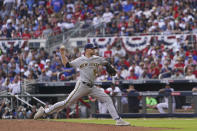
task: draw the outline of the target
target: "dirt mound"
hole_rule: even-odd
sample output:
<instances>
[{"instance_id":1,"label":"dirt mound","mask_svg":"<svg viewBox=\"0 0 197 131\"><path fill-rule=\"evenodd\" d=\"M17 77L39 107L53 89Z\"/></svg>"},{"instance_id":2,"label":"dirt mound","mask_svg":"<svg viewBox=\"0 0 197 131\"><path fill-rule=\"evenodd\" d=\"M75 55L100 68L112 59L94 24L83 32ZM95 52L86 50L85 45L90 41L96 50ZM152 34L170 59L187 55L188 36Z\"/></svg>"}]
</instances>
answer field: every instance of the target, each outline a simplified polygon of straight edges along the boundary
<instances>
[{"instance_id":1,"label":"dirt mound","mask_svg":"<svg viewBox=\"0 0 197 131\"><path fill-rule=\"evenodd\" d=\"M154 131L165 129L163 128L154 128L142 127L124 126L107 125L91 124L74 123L66 122L59 122L43 120L0 120L1 129L0 130L3 131Z\"/></svg>"}]
</instances>

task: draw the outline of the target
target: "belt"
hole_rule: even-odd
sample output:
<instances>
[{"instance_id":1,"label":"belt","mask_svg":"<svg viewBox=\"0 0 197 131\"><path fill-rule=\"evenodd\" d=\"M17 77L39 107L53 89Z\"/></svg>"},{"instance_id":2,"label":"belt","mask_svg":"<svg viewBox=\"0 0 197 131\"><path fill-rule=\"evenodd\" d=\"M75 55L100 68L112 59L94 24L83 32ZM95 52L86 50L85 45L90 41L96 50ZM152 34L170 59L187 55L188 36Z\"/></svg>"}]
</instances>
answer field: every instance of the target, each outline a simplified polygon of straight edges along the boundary
<instances>
[{"instance_id":1,"label":"belt","mask_svg":"<svg viewBox=\"0 0 197 131\"><path fill-rule=\"evenodd\" d=\"M82 82L83 84L88 86L92 88L93 86L94 85L83 81Z\"/></svg>"}]
</instances>

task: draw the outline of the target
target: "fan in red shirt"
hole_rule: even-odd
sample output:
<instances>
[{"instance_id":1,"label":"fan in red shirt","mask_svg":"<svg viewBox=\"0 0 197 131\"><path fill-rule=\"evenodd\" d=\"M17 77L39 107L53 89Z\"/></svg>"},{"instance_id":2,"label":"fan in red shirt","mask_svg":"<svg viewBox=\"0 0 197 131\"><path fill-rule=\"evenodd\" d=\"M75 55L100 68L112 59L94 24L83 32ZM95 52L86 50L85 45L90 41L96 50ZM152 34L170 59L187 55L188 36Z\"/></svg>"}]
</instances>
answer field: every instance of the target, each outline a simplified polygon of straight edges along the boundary
<instances>
[{"instance_id":1,"label":"fan in red shirt","mask_svg":"<svg viewBox=\"0 0 197 131\"><path fill-rule=\"evenodd\" d=\"M48 14L50 15L54 12L53 11L51 4L51 0L49 0L46 5L46 9Z\"/></svg>"},{"instance_id":2,"label":"fan in red shirt","mask_svg":"<svg viewBox=\"0 0 197 131\"><path fill-rule=\"evenodd\" d=\"M108 50L104 51L104 56L105 58L109 58L113 56L112 55L111 46L109 45L108 44L107 49Z\"/></svg>"},{"instance_id":3,"label":"fan in red shirt","mask_svg":"<svg viewBox=\"0 0 197 131\"><path fill-rule=\"evenodd\" d=\"M31 38L31 35L27 28L25 28L23 34L22 33L22 38L25 40L27 40Z\"/></svg>"},{"instance_id":4,"label":"fan in red shirt","mask_svg":"<svg viewBox=\"0 0 197 131\"><path fill-rule=\"evenodd\" d=\"M53 29L53 35L56 35L61 33L61 28L56 24L58 23L55 23Z\"/></svg>"},{"instance_id":5,"label":"fan in red shirt","mask_svg":"<svg viewBox=\"0 0 197 131\"><path fill-rule=\"evenodd\" d=\"M76 11L74 13L74 18L77 20L81 19L79 20L84 20L85 18L85 14L84 16L81 12L81 9L80 8L76 8Z\"/></svg>"},{"instance_id":6,"label":"fan in red shirt","mask_svg":"<svg viewBox=\"0 0 197 131\"><path fill-rule=\"evenodd\" d=\"M12 38L21 38L22 36L20 31L18 30L14 30L12 33Z\"/></svg>"},{"instance_id":7,"label":"fan in red shirt","mask_svg":"<svg viewBox=\"0 0 197 131\"><path fill-rule=\"evenodd\" d=\"M159 67L155 65L157 64L155 62L151 62L150 68L150 72L152 77L152 79L157 79L159 75L160 71L159 72Z\"/></svg>"},{"instance_id":8,"label":"fan in red shirt","mask_svg":"<svg viewBox=\"0 0 197 131\"><path fill-rule=\"evenodd\" d=\"M40 38L42 36L43 28L40 24L38 27L38 28L34 33L34 37L36 38Z\"/></svg>"},{"instance_id":9,"label":"fan in red shirt","mask_svg":"<svg viewBox=\"0 0 197 131\"><path fill-rule=\"evenodd\" d=\"M124 57L122 58L121 59L120 64L126 66L128 69L130 66L130 64L128 60Z\"/></svg>"},{"instance_id":10,"label":"fan in red shirt","mask_svg":"<svg viewBox=\"0 0 197 131\"><path fill-rule=\"evenodd\" d=\"M126 80L137 80L139 78L135 75L134 70L135 69L131 69L130 72L130 74L127 78L126 76Z\"/></svg>"},{"instance_id":11,"label":"fan in red shirt","mask_svg":"<svg viewBox=\"0 0 197 131\"><path fill-rule=\"evenodd\" d=\"M182 72L183 72L185 64L183 62L182 58L180 56L178 59L177 57L177 62L174 66L174 68L180 70Z\"/></svg>"}]
</instances>

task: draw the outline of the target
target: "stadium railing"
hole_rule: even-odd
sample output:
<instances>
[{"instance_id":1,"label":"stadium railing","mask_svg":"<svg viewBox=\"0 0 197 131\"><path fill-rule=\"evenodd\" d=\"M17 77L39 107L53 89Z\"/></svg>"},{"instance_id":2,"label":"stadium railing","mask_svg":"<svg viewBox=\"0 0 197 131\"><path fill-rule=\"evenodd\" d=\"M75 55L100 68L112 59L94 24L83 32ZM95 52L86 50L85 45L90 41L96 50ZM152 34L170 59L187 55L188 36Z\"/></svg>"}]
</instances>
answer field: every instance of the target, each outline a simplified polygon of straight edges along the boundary
<instances>
[{"instance_id":1,"label":"stadium railing","mask_svg":"<svg viewBox=\"0 0 197 131\"><path fill-rule=\"evenodd\" d=\"M165 94L160 94L159 92L153 91L146 91L144 92L140 92L136 94L132 95L135 96L140 97L141 101L139 107L140 107L139 112L140 113L133 113L128 111L127 109L126 113L124 107L126 106L121 103L115 108L119 109L118 111L121 116L126 118L139 117L197 117L197 92L187 91L176 91ZM32 97L36 97L40 100L44 99L46 103L49 99L55 98L59 98L64 99L67 97L67 94L34 94L28 95L22 94L14 95L6 94L8 95L3 94L5 95L0 95L0 99L5 98L11 101L11 104L15 103L13 102L14 98L17 98L17 106L11 105L12 109L17 109L20 105L24 105L25 104L30 107L32 107L31 103L30 101L33 100L34 98ZM79 117L85 115L78 113L81 111L79 111L81 107L85 107L87 112L87 117L106 118L111 116L108 113L104 114L100 114L96 112L98 112L97 101L95 102L88 101L83 100L85 101L80 101L75 105L74 110L69 110L69 113L73 113L77 116ZM154 109L150 111L147 111L146 100L146 96L157 97L168 96L169 100L168 102L169 106L169 108L167 109L165 114L162 114L157 111L157 109ZM176 101L178 97L180 97L186 99L190 98L190 102L187 102L186 105L182 104L180 109L180 107L176 108L174 112L172 110L172 97L176 97ZM118 96L117 98L121 100L122 96ZM26 99L29 99L29 101L26 101ZM126 105L128 109L128 104L126 104Z\"/></svg>"}]
</instances>

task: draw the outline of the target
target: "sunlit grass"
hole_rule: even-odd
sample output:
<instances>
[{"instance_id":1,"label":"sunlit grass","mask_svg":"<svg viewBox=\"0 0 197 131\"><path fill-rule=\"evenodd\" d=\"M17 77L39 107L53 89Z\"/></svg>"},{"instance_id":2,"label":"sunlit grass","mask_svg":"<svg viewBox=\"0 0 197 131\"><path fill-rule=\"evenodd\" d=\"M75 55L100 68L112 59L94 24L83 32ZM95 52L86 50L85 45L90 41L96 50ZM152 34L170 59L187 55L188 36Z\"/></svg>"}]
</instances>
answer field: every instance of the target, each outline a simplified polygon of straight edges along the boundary
<instances>
[{"instance_id":1,"label":"sunlit grass","mask_svg":"<svg viewBox=\"0 0 197 131\"><path fill-rule=\"evenodd\" d=\"M138 119L123 119L129 122L133 125L137 126L150 127L158 127L165 128L169 128L171 129L163 130L161 131L196 131L197 129L197 118L153 118L142 118ZM58 119L54 121L72 122L85 123L103 124L115 124L115 121L111 119Z\"/></svg>"}]
</instances>

